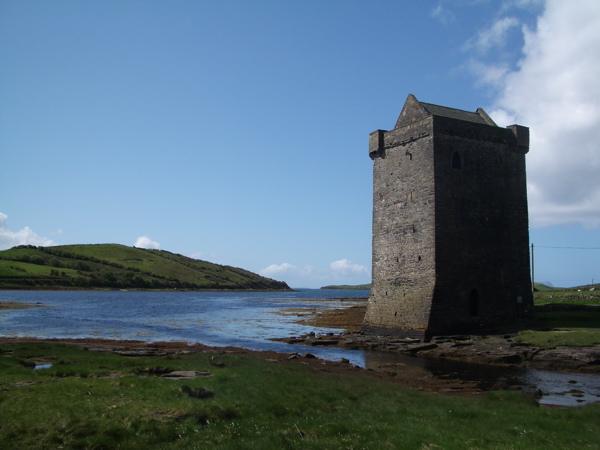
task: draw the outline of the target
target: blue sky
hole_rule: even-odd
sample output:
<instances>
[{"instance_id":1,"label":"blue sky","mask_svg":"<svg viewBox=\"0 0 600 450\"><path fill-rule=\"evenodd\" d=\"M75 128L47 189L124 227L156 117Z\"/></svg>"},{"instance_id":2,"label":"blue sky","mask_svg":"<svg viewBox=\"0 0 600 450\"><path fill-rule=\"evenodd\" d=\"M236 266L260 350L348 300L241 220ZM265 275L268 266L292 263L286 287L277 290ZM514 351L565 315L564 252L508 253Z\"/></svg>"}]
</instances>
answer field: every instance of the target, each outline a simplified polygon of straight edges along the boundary
<instances>
[{"instance_id":1,"label":"blue sky","mask_svg":"<svg viewBox=\"0 0 600 450\"><path fill-rule=\"evenodd\" d=\"M22 244L40 245L110 243L158 248L218 263L240 267L301 287L370 282L372 163L368 156L368 134L377 129L392 129L409 92L422 101L473 111L482 106L501 126L517 123L531 127L531 148L527 158L531 240L535 245L536 280L564 287L600 281L600 52L600 3L594 0L432 1L152 1L2 1L0 9L0 249Z\"/></svg>"}]
</instances>

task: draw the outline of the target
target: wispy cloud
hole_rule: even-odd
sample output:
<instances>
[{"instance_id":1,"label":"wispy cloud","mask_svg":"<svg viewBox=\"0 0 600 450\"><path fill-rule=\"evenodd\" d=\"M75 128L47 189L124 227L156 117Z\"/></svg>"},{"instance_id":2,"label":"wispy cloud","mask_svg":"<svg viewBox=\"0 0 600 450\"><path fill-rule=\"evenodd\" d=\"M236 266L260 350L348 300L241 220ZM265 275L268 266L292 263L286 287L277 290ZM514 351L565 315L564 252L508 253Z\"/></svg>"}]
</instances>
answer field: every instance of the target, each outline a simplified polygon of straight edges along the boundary
<instances>
[{"instance_id":1,"label":"wispy cloud","mask_svg":"<svg viewBox=\"0 0 600 450\"><path fill-rule=\"evenodd\" d=\"M140 236L142 237L138 237L134 245L134 247L147 249L160 249L160 245L158 242L152 241L149 237L145 236Z\"/></svg>"},{"instance_id":2,"label":"wispy cloud","mask_svg":"<svg viewBox=\"0 0 600 450\"><path fill-rule=\"evenodd\" d=\"M329 266L331 273L336 277L346 277L363 276L367 276L369 272L367 267L352 262L347 259L343 259L336 261L332 262Z\"/></svg>"},{"instance_id":3,"label":"wispy cloud","mask_svg":"<svg viewBox=\"0 0 600 450\"><path fill-rule=\"evenodd\" d=\"M40 236L34 232L31 228L27 226L16 232L10 231L7 223L8 217L5 213L0 213L0 250L11 248L18 245L25 245L48 246L56 245L56 243L50 239Z\"/></svg>"},{"instance_id":4,"label":"wispy cloud","mask_svg":"<svg viewBox=\"0 0 600 450\"><path fill-rule=\"evenodd\" d=\"M259 271L259 274L269 277L274 278L280 277L285 278L286 276L290 276L296 278L304 278L308 279L314 275L316 271L315 271L314 267L308 265L303 267L298 267L287 262L280 264L273 264Z\"/></svg>"},{"instance_id":5,"label":"wispy cloud","mask_svg":"<svg viewBox=\"0 0 600 450\"><path fill-rule=\"evenodd\" d=\"M453 11L448 8L440 1L434 8L431 12L431 16L443 24L448 24L452 22L456 21L456 17Z\"/></svg>"},{"instance_id":6,"label":"wispy cloud","mask_svg":"<svg viewBox=\"0 0 600 450\"><path fill-rule=\"evenodd\" d=\"M341 259L331 263L325 268L316 268L310 265L299 267L289 263L273 264L259 271L259 274L267 277L286 281L289 285L297 287L319 287L328 284L361 284L370 281L370 270L365 266L354 263L347 259Z\"/></svg>"},{"instance_id":7,"label":"wispy cloud","mask_svg":"<svg viewBox=\"0 0 600 450\"><path fill-rule=\"evenodd\" d=\"M483 54L484 54L495 48L502 48L506 45L508 34L511 29L520 25L519 21L514 17L507 16L498 19L488 28L479 31L478 35L467 42L464 47L466 49L474 49Z\"/></svg>"}]
</instances>

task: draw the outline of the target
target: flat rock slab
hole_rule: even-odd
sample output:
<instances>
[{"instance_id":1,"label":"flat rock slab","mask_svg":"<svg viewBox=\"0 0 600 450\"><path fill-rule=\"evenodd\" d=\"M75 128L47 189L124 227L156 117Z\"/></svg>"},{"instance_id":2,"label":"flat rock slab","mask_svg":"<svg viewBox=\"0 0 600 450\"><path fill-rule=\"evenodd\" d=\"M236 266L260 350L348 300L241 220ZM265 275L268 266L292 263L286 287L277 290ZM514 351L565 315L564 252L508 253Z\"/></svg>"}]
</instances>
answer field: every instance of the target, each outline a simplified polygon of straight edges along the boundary
<instances>
[{"instance_id":1,"label":"flat rock slab","mask_svg":"<svg viewBox=\"0 0 600 450\"><path fill-rule=\"evenodd\" d=\"M122 356L134 357L141 356L164 356L167 354L164 352L162 352L155 349L143 349L136 348L132 349L122 350L117 350L113 351L113 352Z\"/></svg>"},{"instance_id":2,"label":"flat rock slab","mask_svg":"<svg viewBox=\"0 0 600 450\"><path fill-rule=\"evenodd\" d=\"M161 375L162 378L166 378L176 380L186 380L193 379L199 377L208 377L213 375L209 372L187 371L174 371L169 373Z\"/></svg>"},{"instance_id":3,"label":"flat rock slab","mask_svg":"<svg viewBox=\"0 0 600 450\"><path fill-rule=\"evenodd\" d=\"M318 339L320 340L315 340L309 343L313 346L337 346L339 342L339 340L327 339Z\"/></svg>"}]
</instances>

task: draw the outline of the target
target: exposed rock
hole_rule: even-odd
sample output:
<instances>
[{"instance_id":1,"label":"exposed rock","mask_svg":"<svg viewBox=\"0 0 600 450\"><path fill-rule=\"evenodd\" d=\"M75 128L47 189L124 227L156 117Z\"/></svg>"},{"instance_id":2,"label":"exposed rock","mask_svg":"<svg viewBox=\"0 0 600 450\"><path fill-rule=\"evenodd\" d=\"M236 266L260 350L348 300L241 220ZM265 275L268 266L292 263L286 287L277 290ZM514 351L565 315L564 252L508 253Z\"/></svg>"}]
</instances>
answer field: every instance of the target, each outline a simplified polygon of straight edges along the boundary
<instances>
[{"instance_id":1,"label":"exposed rock","mask_svg":"<svg viewBox=\"0 0 600 450\"><path fill-rule=\"evenodd\" d=\"M162 378L166 378L176 380L186 380L193 379L199 377L208 377L213 375L209 372L185 371L175 371L161 375Z\"/></svg>"},{"instance_id":2,"label":"exposed rock","mask_svg":"<svg viewBox=\"0 0 600 450\"><path fill-rule=\"evenodd\" d=\"M423 344L421 345L412 345L407 349L412 353L418 353L418 352L430 350L438 348L438 344Z\"/></svg>"},{"instance_id":3,"label":"exposed rock","mask_svg":"<svg viewBox=\"0 0 600 450\"><path fill-rule=\"evenodd\" d=\"M215 396L215 392L210 390L203 387L193 388L189 388L191 387L185 385L181 386L180 390L184 393L191 397L196 398L203 399L210 398Z\"/></svg>"},{"instance_id":4,"label":"exposed rock","mask_svg":"<svg viewBox=\"0 0 600 450\"><path fill-rule=\"evenodd\" d=\"M317 339L319 340L315 340L310 343L313 346L337 346L339 340L327 339Z\"/></svg>"},{"instance_id":5,"label":"exposed rock","mask_svg":"<svg viewBox=\"0 0 600 450\"><path fill-rule=\"evenodd\" d=\"M367 335L356 333L343 333L334 337L330 334L319 336L311 334L292 338L276 339L280 341L316 346L320 345L337 346L345 349L386 351L418 356L430 359L439 358L491 365L514 365L553 370L565 370L588 373L600 373L600 344L593 347L559 347L555 349L545 349L512 341L515 334L483 336L442 336L434 338L429 344L412 339L404 339Z\"/></svg>"}]
</instances>

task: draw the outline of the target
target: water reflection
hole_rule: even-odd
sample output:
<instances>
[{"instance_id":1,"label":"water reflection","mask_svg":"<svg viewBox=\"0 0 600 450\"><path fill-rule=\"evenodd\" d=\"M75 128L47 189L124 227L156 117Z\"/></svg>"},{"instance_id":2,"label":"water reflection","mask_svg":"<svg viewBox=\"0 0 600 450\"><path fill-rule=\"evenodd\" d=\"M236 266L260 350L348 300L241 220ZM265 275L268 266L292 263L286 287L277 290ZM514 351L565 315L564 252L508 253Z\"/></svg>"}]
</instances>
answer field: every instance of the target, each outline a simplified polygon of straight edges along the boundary
<instances>
[{"instance_id":1,"label":"water reflection","mask_svg":"<svg viewBox=\"0 0 600 450\"><path fill-rule=\"evenodd\" d=\"M419 378L430 376L443 380L452 380L475 383L481 390L502 389L513 389L533 393L537 391L541 393L539 404L565 406L579 406L591 403L600 402L600 376L596 375L553 371L505 366L492 366L440 359L427 359L386 352L365 352L365 367L377 370L387 367L404 375Z\"/></svg>"}]
</instances>

